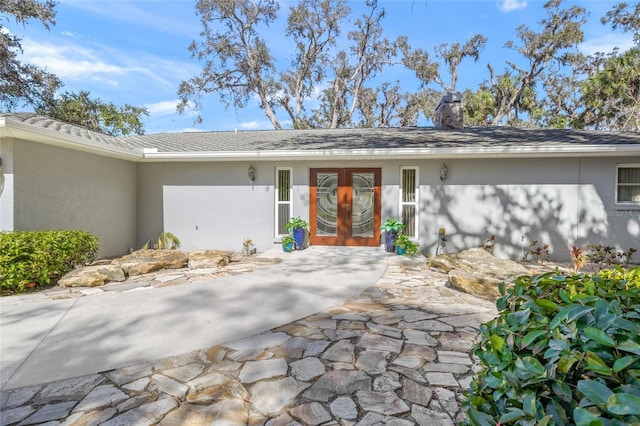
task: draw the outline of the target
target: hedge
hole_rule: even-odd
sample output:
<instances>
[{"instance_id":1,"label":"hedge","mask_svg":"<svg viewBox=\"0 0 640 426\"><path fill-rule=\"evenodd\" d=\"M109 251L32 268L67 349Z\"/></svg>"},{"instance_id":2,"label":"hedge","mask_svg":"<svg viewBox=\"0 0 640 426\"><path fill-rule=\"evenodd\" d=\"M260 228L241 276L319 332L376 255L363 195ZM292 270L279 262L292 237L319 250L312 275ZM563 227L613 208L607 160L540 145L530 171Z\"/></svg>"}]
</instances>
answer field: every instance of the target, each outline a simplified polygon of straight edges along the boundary
<instances>
[{"instance_id":1,"label":"hedge","mask_svg":"<svg viewBox=\"0 0 640 426\"><path fill-rule=\"evenodd\" d=\"M640 424L640 268L628 270L618 268L598 273L569 276L551 273L519 277L510 289L501 288L502 296L497 302L498 316L481 327L480 339L474 349L480 368L473 379L464 404L470 424L477 425L636 425Z\"/></svg>"},{"instance_id":2,"label":"hedge","mask_svg":"<svg viewBox=\"0 0 640 426\"><path fill-rule=\"evenodd\" d=\"M98 248L98 238L89 233L73 230L64 231L24 231L0 232L0 292L5 293L21 292L28 288L32 288L53 283L75 267L91 263L95 258Z\"/></svg>"}]
</instances>

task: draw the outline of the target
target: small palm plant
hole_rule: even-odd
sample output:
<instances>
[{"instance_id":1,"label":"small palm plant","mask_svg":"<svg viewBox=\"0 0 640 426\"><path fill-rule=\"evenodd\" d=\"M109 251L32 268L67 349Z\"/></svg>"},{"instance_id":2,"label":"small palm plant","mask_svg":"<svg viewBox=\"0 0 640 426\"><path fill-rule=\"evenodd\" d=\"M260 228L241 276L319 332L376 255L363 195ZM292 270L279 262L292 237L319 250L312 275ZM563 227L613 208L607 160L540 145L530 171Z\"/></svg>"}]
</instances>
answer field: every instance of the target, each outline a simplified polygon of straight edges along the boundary
<instances>
[{"instance_id":1,"label":"small palm plant","mask_svg":"<svg viewBox=\"0 0 640 426\"><path fill-rule=\"evenodd\" d=\"M156 240L152 239L146 242L142 248L143 250L149 248L149 244L153 241L155 241L154 249L161 250L169 249L174 250L179 248L181 243L179 239L175 235L170 232L165 231L160 234Z\"/></svg>"}]
</instances>

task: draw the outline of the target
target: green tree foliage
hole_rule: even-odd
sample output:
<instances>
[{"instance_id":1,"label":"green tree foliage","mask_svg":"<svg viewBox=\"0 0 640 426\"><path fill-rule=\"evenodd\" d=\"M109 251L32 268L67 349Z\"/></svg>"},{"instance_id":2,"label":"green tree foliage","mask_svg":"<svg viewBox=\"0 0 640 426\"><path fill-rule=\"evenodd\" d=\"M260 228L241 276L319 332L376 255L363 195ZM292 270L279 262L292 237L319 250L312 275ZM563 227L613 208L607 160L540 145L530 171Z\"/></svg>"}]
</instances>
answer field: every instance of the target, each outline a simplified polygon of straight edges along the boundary
<instances>
[{"instance_id":1,"label":"green tree foliage","mask_svg":"<svg viewBox=\"0 0 640 426\"><path fill-rule=\"evenodd\" d=\"M190 108L200 110L204 96L210 93L217 93L226 105L241 108L254 96L258 97L261 107L275 129L282 127L277 115L279 109L285 110L294 128L321 127L352 127L358 125L373 125L384 126L396 123L407 98L396 85L386 84L371 88L366 85L389 64L396 53L396 43L384 38L381 22L385 15L376 0L366 1L367 12L354 21L352 30L347 33L347 45L339 50L336 46L336 37L340 34L350 10L345 0L314 0L299 3L289 8L286 35L294 45L291 65L279 72L268 46L260 34L277 18L280 7L276 1L250 1L199 0L196 7L203 27L201 42L192 42L190 49L192 55L204 64L199 75L181 83L178 92L180 99L178 109L181 113ZM313 94L324 85L319 101L320 106L310 112L304 107L311 101L317 101Z\"/></svg>"},{"instance_id":2,"label":"green tree foliage","mask_svg":"<svg viewBox=\"0 0 640 426\"><path fill-rule=\"evenodd\" d=\"M347 51L343 50L338 52L331 64L333 72L333 80L323 94L321 108L315 111L314 121L318 127L328 127L333 128L353 126L356 112L361 112L364 116L360 124L367 123L372 126L377 122L379 127L388 125L385 117L397 116L398 101L405 96L398 94L399 88L386 83L377 88L368 88L367 83L381 72L384 66L391 63L396 54L398 41L393 42L383 37L384 33L381 23L385 15L384 9L380 9L376 0L366 0L368 11L354 22L355 29L348 33L347 38L351 42ZM372 119L376 115L383 120Z\"/></svg>"},{"instance_id":3,"label":"green tree foliage","mask_svg":"<svg viewBox=\"0 0 640 426\"><path fill-rule=\"evenodd\" d=\"M442 44L436 48L436 56L442 59L447 66L451 82L447 85L441 78L438 72L435 76L437 83L444 89L448 91L456 91L458 76L458 68L463 59L469 57L473 58L476 63L479 59L480 53L487 43L488 39L480 34L476 34L463 45L457 42L452 44Z\"/></svg>"},{"instance_id":4,"label":"green tree foliage","mask_svg":"<svg viewBox=\"0 0 640 426\"><path fill-rule=\"evenodd\" d=\"M581 101L585 106L576 123L576 127L582 127L606 130L631 131L640 131L640 2L631 5L624 1L615 5L600 21L604 24L610 24L613 29L621 29L627 33L632 33L637 46L625 52L615 51L608 55L598 54L589 59L592 65L588 77L580 82Z\"/></svg>"},{"instance_id":5,"label":"green tree foliage","mask_svg":"<svg viewBox=\"0 0 640 426\"><path fill-rule=\"evenodd\" d=\"M495 113L495 104L494 97L489 88L482 87L477 91L473 91L468 89L463 92L464 125L469 126L486 126L490 124Z\"/></svg>"},{"instance_id":6,"label":"green tree foliage","mask_svg":"<svg viewBox=\"0 0 640 426\"><path fill-rule=\"evenodd\" d=\"M2 23L13 19L17 23L25 25L30 20L40 21L47 29L55 23L55 2L48 0L42 2L35 0L1 0L0 5L0 109L10 111L25 105L34 107L51 100L61 83L56 76L41 69L34 65L24 63L19 59L22 52L21 39L11 34Z\"/></svg>"},{"instance_id":7,"label":"green tree foliage","mask_svg":"<svg viewBox=\"0 0 640 426\"><path fill-rule=\"evenodd\" d=\"M279 102L288 114L295 128L311 127L308 118L304 116L304 102L312 96L314 89L324 80L330 61L330 53L328 49L336 45L336 38L340 33L340 23L349 14L349 9L343 0L310 0L290 7L286 35L292 38L296 47L296 53L291 64L292 68L281 73L280 82L282 89Z\"/></svg>"},{"instance_id":8,"label":"green tree foliage","mask_svg":"<svg viewBox=\"0 0 640 426\"><path fill-rule=\"evenodd\" d=\"M415 113L419 111L423 113L425 117L431 118L434 110L443 93L427 86L434 81L443 91L457 91L458 67L465 58L472 57L477 63L481 51L489 40L478 33L465 43L441 44L435 48L435 56L443 61L447 68L450 80L450 84L446 84L440 72L440 63L430 59L429 53L425 50L420 48L412 48L409 44L407 38L401 38L398 44L402 54L402 64L413 71L421 84L422 90L415 94L407 96L407 108L402 111L401 122L410 123L414 121Z\"/></svg>"},{"instance_id":9,"label":"green tree foliage","mask_svg":"<svg viewBox=\"0 0 640 426\"><path fill-rule=\"evenodd\" d=\"M412 46L406 36L392 41L384 36L383 23L385 12L376 0L366 0L364 14L350 22L350 3L345 0L313 0L295 3L282 12L276 0L248 1L198 0L196 8L203 27L201 41L192 43L190 51L202 64L202 73L180 84L178 110L199 109L205 96L215 92L226 105L242 109L254 97L276 130L282 127L278 114L284 113L293 128L387 127L416 125L421 117L431 118L443 91L458 91L459 67L464 60L470 58L477 62L488 41L481 33L463 42L446 43L434 47ZM544 6L546 15L534 29L522 25L516 28L516 38L504 46L513 51L515 58L507 60L501 70L497 64L487 64L488 78L477 87L464 89L465 125L498 125L604 129L638 131L637 51L586 56L577 51L584 37L582 27L588 21L585 9L561 0L547 0ZM613 28L633 33L638 43L640 30L640 3L630 4L623 2L613 6L602 20ZM290 62L284 65L274 58L263 36L284 11L288 14L284 36L291 45ZM382 72L392 66L402 66L413 71L421 86L406 93L399 82L384 81Z\"/></svg>"},{"instance_id":10,"label":"green tree foliage","mask_svg":"<svg viewBox=\"0 0 640 426\"><path fill-rule=\"evenodd\" d=\"M20 107L30 107L38 112L63 121L84 126L92 130L118 136L134 133L139 134L144 132L141 116L149 115L145 108L126 105L120 107L89 96L89 92L65 93L56 97L57 90L62 86L62 82L54 75L43 70L34 65L21 62L19 57L22 52L21 40L13 35L0 23L0 109L10 111ZM55 23L55 3L51 0L42 1L32 0L2 0L0 4L0 21L6 21L12 18L18 23L25 25L29 21L34 19L40 21L47 29Z\"/></svg>"},{"instance_id":11,"label":"green tree foliage","mask_svg":"<svg viewBox=\"0 0 640 426\"><path fill-rule=\"evenodd\" d=\"M547 17L540 22L540 29L538 33L523 24L516 29L517 35L521 43L517 45L511 41L506 43L505 47L515 50L522 55L528 66L523 67L511 61L506 62L509 67L501 77L492 81L493 85L501 83L503 79L508 77L513 85L513 90L498 101L496 114L492 121L493 126L502 123L505 119L509 122L518 121L518 109L533 110L535 101L532 97L536 89L536 84L541 82L544 77L544 73L553 62L563 65L568 63L568 56L583 40L582 26L586 21L586 11L582 8L575 5L562 10L562 0L549 0L544 6L547 11Z\"/></svg>"},{"instance_id":12,"label":"green tree foliage","mask_svg":"<svg viewBox=\"0 0 640 426\"><path fill-rule=\"evenodd\" d=\"M640 131L640 47L635 47L624 53L611 57L605 64L603 68L588 78L582 85L582 98L586 108L582 116L582 123L586 126L590 126L603 130Z\"/></svg>"},{"instance_id":13,"label":"green tree foliage","mask_svg":"<svg viewBox=\"0 0 640 426\"><path fill-rule=\"evenodd\" d=\"M626 2L622 2L615 5L600 21L604 24L611 24L613 29L621 28L624 32L633 32L636 44L640 45L640 2L638 2L634 5L631 5Z\"/></svg>"},{"instance_id":14,"label":"green tree foliage","mask_svg":"<svg viewBox=\"0 0 640 426\"><path fill-rule=\"evenodd\" d=\"M37 112L65 122L79 125L94 131L116 136L122 136L132 134L144 134L144 126L141 120L141 116L149 116L146 108L129 105L119 106L112 103L107 103L98 98L91 98L89 91L81 91L77 93L66 92L47 105L40 106Z\"/></svg>"},{"instance_id":15,"label":"green tree foliage","mask_svg":"<svg viewBox=\"0 0 640 426\"><path fill-rule=\"evenodd\" d=\"M580 84L592 69L591 65L595 63L593 58L578 54L566 55L566 60L569 65L570 71L556 68L549 70L542 82L544 97L540 102L535 105L532 115L537 125L543 127L563 128L580 127L579 123L581 112L584 108L583 102L580 98Z\"/></svg>"},{"instance_id":16,"label":"green tree foliage","mask_svg":"<svg viewBox=\"0 0 640 426\"><path fill-rule=\"evenodd\" d=\"M193 57L203 62L202 72L197 76L181 83L178 90L179 100L178 111L183 112L188 108L200 109L203 95L214 92L218 94L225 105L243 108L253 95L259 98L260 105L276 130L281 128L274 109L278 89L274 60L264 39L259 34L260 29L267 26L276 19L279 6L274 0L240 1L216 0L198 0L196 7L203 29L200 34L203 39L199 44L193 41L189 49ZM199 115L197 121L202 122Z\"/></svg>"}]
</instances>

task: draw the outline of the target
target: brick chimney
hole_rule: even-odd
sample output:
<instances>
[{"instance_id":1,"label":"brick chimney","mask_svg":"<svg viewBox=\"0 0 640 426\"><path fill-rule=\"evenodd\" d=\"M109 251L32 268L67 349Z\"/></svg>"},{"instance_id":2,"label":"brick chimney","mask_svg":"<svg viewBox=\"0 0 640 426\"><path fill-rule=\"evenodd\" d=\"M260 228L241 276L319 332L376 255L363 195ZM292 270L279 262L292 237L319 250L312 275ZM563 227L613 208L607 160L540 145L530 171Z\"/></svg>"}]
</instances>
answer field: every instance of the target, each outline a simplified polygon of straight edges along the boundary
<instances>
[{"instance_id":1,"label":"brick chimney","mask_svg":"<svg viewBox=\"0 0 640 426\"><path fill-rule=\"evenodd\" d=\"M448 130L463 130L463 113L462 94L458 92L450 92L448 91L441 99L435 109L433 120L434 126L439 129Z\"/></svg>"}]
</instances>

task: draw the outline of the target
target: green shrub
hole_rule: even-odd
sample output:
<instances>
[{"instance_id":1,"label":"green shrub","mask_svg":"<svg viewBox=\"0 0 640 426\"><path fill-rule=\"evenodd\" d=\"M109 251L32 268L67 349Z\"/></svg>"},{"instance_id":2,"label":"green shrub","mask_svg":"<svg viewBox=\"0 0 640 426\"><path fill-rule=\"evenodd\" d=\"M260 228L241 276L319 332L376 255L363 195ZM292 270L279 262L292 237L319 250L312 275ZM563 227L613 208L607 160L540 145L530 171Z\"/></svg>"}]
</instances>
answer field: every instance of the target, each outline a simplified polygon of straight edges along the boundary
<instances>
[{"instance_id":1,"label":"green shrub","mask_svg":"<svg viewBox=\"0 0 640 426\"><path fill-rule=\"evenodd\" d=\"M29 287L49 284L54 282L75 267L87 264L94 260L98 249L98 238L88 233L81 231L16 231L14 232L0 232L0 289L3 293L20 292Z\"/></svg>"},{"instance_id":2,"label":"green shrub","mask_svg":"<svg viewBox=\"0 0 640 426\"><path fill-rule=\"evenodd\" d=\"M618 268L591 275L562 276L550 273L529 277L519 277L510 289L501 288L502 297L497 301L498 316L481 327L480 340L474 348L480 368L472 380L464 405L471 425L621 425L640 424L640 269L624 270Z\"/></svg>"}]
</instances>

